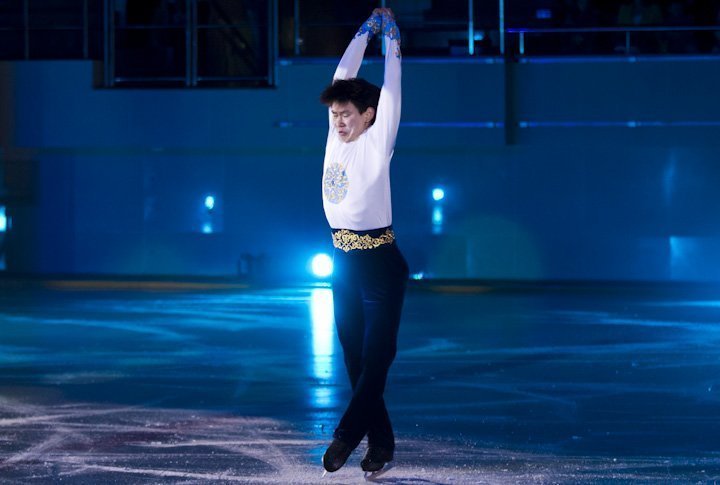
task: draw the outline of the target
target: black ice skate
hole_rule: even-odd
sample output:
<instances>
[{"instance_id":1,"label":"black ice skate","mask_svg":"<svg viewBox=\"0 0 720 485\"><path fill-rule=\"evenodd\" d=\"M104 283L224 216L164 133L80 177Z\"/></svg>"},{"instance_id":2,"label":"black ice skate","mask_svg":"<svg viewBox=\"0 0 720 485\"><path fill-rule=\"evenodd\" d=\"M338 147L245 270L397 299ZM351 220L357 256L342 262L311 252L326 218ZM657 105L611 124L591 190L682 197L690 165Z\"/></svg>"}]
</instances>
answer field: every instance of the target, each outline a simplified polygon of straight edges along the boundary
<instances>
[{"instance_id":1,"label":"black ice skate","mask_svg":"<svg viewBox=\"0 0 720 485\"><path fill-rule=\"evenodd\" d=\"M383 469L387 463L393 460L393 451L386 448L370 446L367 450L364 457L361 462L362 471L375 473Z\"/></svg>"},{"instance_id":2,"label":"black ice skate","mask_svg":"<svg viewBox=\"0 0 720 485\"><path fill-rule=\"evenodd\" d=\"M338 439L333 439L332 443L330 444L322 458L323 466L327 472L335 472L343 466L354 449Z\"/></svg>"}]
</instances>

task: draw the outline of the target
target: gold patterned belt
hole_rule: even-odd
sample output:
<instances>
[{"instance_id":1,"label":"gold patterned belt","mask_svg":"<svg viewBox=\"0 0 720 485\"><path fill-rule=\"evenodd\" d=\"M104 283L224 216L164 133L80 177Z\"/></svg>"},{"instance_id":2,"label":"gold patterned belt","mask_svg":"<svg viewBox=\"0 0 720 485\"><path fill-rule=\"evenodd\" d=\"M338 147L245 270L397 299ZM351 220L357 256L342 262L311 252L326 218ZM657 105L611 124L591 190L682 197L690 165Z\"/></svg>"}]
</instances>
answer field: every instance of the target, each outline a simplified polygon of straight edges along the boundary
<instances>
[{"instance_id":1,"label":"gold patterned belt","mask_svg":"<svg viewBox=\"0 0 720 485\"><path fill-rule=\"evenodd\" d=\"M391 227L370 231L353 231L345 229L333 230L333 246L346 252L353 250L363 250L374 249L387 244L391 244L395 241L395 236Z\"/></svg>"}]
</instances>

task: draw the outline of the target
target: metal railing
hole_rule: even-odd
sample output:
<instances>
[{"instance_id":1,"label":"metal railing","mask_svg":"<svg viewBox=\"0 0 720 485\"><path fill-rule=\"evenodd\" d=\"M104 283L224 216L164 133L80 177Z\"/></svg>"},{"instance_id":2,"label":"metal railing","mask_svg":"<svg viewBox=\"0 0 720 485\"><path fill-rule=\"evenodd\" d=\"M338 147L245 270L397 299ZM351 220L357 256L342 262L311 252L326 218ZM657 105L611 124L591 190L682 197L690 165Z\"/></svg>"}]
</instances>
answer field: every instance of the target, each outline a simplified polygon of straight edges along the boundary
<instances>
[{"instance_id":1,"label":"metal railing","mask_svg":"<svg viewBox=\"0 0 720 485\"><path fill-rule=\"evenodd\" d=\"M441 31L455 29L466 33L465 42L469 56L475 55L475 44L478 33L475 28L476 24L475 4L476 0L467 0L467 6L464 12L467 17L453 21L433 21L425 20L420 23L404 23L402 27L405 33L410 29L421 29ZM313 52L304 51L304 41L302 33L303 29L308 29L334 27L345 27L351 30L356 29L359 25L360 19L349 22L329 22L305 21L302 0L294 0L292 9L293 27L293 40L292 55L298 57L304 55L314 56ZM380 7L392 7L392 1L380 0ZM500 31L504 28L504 17L501 13L498 19ZM499 12L503 11L505 0L497 0L499 5Z\"/></svg>"},{"instance_id":2,"label":"metal railing","mask_svg":"<svg viewBox=\"0 0 720 485\"><path fill-rule=\"evenodd\" d=\"M507 56L511 59L516 56L528 56L529 37L537 35L546 37L567 34L577 34L583 36L621 34L624 40L621 49L614 49L612 54L633 54L634 42L637 38L651 34L686 33L694 33L720 31L720 26L623 26L601 27L543 28L519 27L507 27L506 22L508 7L506 0L497 0L497 18L493 20L493 28L487 29L487 18L484 27L480 26L477 10L478 0L468 0L464 12L466 17L451 23L424 21L421 25L405 22L401 25L404 40L409 31L417 28L445 30L449 27L465 31L465 42L467 49L461 54L473 57L479 53L475 43L489 32L497 39L493 55ZM297 57L305 55L314 56L313 52L303 48L303 38L302 33L304 29L320 28L332 26L353 28L358 23L321 23L306 19L303 15L303 1L294 0L293 5L293 45L292 54ZM392 0L382 0L381 6L393 6ZM562 52L544 52L540 55L564 54ZM404 50L406 55L413 55L412 47ZM602 55L609 52L595 52ZM584 54L595 54L592 52L584 52ZM720 50L720 39L717 46ZM649 52L661 54L664 52Z\"/></svg>"},{"instance_id":3,"label":"metal railing","mask_svg":"<svg viewBox=\"0 0 720 485\"><path fill-rule=\"evenodd\" d=\"M507 29L507 35L517 35L518 54L522 56L526 55L526 38L528 34L532 35L536 34L541 35L568 34L591 34L595 33L606 34L610 34L619 33L624 35L624 47L623 52L630 55L633 51L632 35L640 33L659 33L682 32L690 33L705 32L720 32L720 26L650 26L646 27L630 26L624 26L622 27L597 27L575 28L511 28Z\"/></svg>"}]
</instances>

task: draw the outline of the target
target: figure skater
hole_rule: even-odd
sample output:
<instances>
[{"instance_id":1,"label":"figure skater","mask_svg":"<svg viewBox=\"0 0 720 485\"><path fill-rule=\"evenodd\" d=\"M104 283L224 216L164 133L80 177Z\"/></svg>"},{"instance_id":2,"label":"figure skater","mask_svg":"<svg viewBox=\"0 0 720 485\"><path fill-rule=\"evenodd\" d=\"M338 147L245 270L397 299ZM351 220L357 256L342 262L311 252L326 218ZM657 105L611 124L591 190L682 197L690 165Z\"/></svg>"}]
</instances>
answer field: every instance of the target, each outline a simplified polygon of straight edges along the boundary
<instances>
[{"instance_id":1,"label":"figure skater","mask_svg":"<svg viewBox=\"0 0 720 485\"><path fill-rule=\"evenodd\" d=\"M353 392L352 397L333 435L333 440L322 458L324 468L331 473L343 466L352 452L367 434L368 447L360 466L365 472L377 472L393 459L395 444L394 434L383 397L389 368L396 354L397 336L409 268L397 246L393 230L389 170L400 120L401 104L401 66L400 35L392 11L386 8L376 9L350 42L335 72L332 84L323 91L320 101L329 107L329 130L324 161L323 204L326 217L331 228L334 247L334 270L332 280L335 322ZM383 89L356 77L371 37L382 33L386 42Z\"/></svg>"}]
</instances>

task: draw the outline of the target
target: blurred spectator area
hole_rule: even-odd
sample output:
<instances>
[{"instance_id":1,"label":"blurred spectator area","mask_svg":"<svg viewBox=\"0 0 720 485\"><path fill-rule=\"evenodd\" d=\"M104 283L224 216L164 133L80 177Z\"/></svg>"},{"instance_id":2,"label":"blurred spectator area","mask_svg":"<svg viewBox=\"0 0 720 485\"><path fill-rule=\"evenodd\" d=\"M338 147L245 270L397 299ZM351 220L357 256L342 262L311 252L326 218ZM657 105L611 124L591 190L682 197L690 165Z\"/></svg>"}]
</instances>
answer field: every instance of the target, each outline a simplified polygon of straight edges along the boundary
<instances>
[{"instance_id":1,"label":"blurred spectator area","mask_svg":"<svg viewBox=\"0 0 720 485\"><path fill-rule=\"evenodd\" d=\"M536 2L527 2L522 6L509 6L506 15L509 29L528 28L532 32L524 33L525 43L524 55L592 54L596 55L629 54L706 54L719 52L720 34L714 27L720 28L720 0L540 0ZM518 48L518 33L509 36L514 48Z\"/></svg>"},{"instance_id":2,"label":"blurred spectator area","mask_svg":"<svg viewBox=\"0 0 720 485\"><path fill-rule=\"evenodd\" d=\"M401 28L404 55L432 56L501 55L501 29L510 30L506 40L510 54L537 55L554 55L681 54L697 54L718 53L720 46L720 33L712 28L720 25L720 0L537 0L530 2L505 1L502 23L498 0L388 0L385 4L395 11ZM356 31L359 24L379 2L361 1L350 4L329 0L281 0L280 56L323 56L340 54L347 41ZM524 34L524 50L520 53L518 36L512 29L528 29L532 31Z\"/></svg>"},{"instance_id":3,"label":"blurred spectator area","mask_svg":"<svg viewBox=\"0 0 720 485\"><path fill-rule=\"evenodd\" d=\"M0 60L45 59L82 59L103 60L103 85L264 86L273 84L275 58L338 56L369 13L383 2L366 0L341 1L335 0L0 0ZM554 55L714 54L720 51L720 0L564 0L504 1L504 12L498 0L387 0L383 3L395 11L402 34L404 56L514 56Z\"/></svg>"},{"instance_id":4,"label":"blurred spectator area","mask_svg":"<svg viewBox=\"0 0 720 485\"><path fill-rule=\"evenodd\" d=\"M469 55L469 31L473 29L474 54L489 55L499 55L499 2L477 0L393 0L384 3L395 12L401 30L403 55L432 56ZM280 55L335 56L341 54L349 39L356 33L359 26L380 3L376 1L360 0L353 2L339 2L332 0L280 0Z\"/></svg>"}]
</instances>

